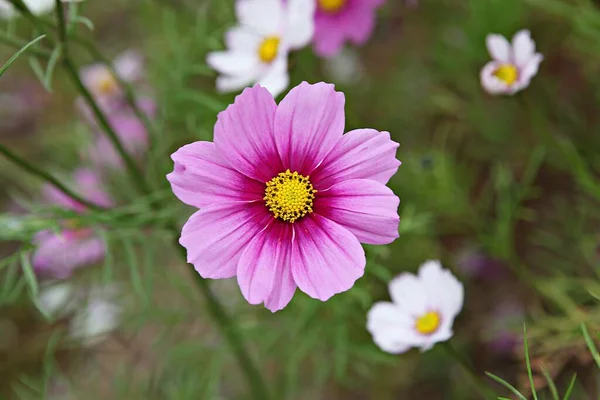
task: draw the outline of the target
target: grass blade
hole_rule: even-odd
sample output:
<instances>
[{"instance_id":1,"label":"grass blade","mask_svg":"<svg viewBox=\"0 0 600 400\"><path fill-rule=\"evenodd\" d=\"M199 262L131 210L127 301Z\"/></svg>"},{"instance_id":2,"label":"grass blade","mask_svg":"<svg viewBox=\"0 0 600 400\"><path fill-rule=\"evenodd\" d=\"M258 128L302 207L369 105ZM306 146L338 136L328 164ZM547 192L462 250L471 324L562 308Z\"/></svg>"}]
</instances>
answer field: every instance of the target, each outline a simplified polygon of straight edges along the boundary
<instances>
[{"instance_id":1,"label":"grass blade","mask_svg":"<svg viewBox=\"0 0 600 400\"><path fill-rule=\"evenodd\" d=\"M45 37L46 35L44 34L35 39L31 41L19 50L1 67L0 68L0 75L1 77L4 73L13 62L23 53L30 47Z\"/></svg>"},{"instance_id":2,"label":"grass blade","mask_svg":"<svg viewBox=\"0 0 600 400\"><path fill-rule=\"evenodd\" d=\"M600 368L600 355L593 341L590 336L587 328L585 324L583 322L581 325L581 329L587 345L595 361L599 368Z\"/></svg>"},{"instance_id":3,"label":"grass blade","mask_svg":"<svg viewBox=\"0 0 600 400\"><path fill-rule=\"evenodd\" d=\"M572 378L568 388L563 399L564 400L569 400L573 389L576 381L577 376L575 373Z\"/></svg>"},{"instance_id":4,"label":"grass blade","mask_svg":"<svg viewBox=\"0 0 600 400\"><path fill-rule=\"evenodd\" d=\"M492 379L499 383L505 387L517 396L519 400L527 400L527 398L522 394L512 385L506 381L499 377L491 373L487 372L486 371L486 375Z\"/></svg>"},{"instance_id":5,"label":"grass blade","mask_svg":"<svg viewBox=\"0 0 600 400\"><path fill-rule=\"evenodd\" d=\"M528 347L526 324L525 323L523 327L524 329L524 343L525 357L527 369L528 376L534 400L538 400L536 390L533 379L529 354Z\"/></svg>"}]
</instances>

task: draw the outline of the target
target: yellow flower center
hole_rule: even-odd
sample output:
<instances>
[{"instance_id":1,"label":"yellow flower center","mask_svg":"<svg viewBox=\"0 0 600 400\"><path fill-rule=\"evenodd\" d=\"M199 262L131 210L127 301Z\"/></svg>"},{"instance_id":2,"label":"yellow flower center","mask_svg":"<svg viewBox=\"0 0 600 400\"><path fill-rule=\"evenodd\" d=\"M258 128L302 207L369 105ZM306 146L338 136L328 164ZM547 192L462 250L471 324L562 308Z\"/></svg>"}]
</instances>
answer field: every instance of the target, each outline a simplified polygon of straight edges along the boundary
<instances>
[{"instance_id":1,"label":"yellow flower center","mask_svg":"<svg viewBox=\"0 0 600 400\"><path fill-rule=\"evenodd\" d=\"M289 169L284 172L280 173L269 181L266 185L264 200L267 207L275 218L279 218L286 222L293 223L297 220L312 212L313 203L316 191L313 187L308 176L299 175L297 171L292 173Z\"/></svg>"},{"instance_id":2,"label":"yellow flower center","mask_svg":"<svg viewBox=\"0 0 600 400\"><path fill-rule=\"evenodd\" d=\"M109 71L106 71L98 77L96 84L96 89L98 93L105 95L109 95L117 92L119 87L116 80Z\"/></svg>"},{"instance_id":3,"label":"yellow flower center","mask_svg":"<svg viewBox=\"0 0 600 400\"><path fill-rule=\"evenodd\" d=\"M277 56L280 42L280 38L276 36L272 36L264 39L260 45L258 51L260 60L263 62L268 63L272 62Z\"/></svg>"},{"instance_id":4,"label":"yellow flower center","mask_svg":"<svg viewBox=\"0 0 600 400\"><path fill-rule=\"evenodd\" d=\"M320 9L324 12L329 13L334 13L338 12L346 5L347 1L348 0L318 0L318 4Z\"/></svg>"},{"instance_id":5,"label":"yellow flower center","mask_svg":"<svg viewBox=\"0 0 600 400\"><path fill-rule=\"evenodd\" d=\"M498 68L494 71L493 75L504 82L509 86L515 83L518 77L518 70L514 65L510 64L503 64Z\"/></svg>"},{"instance_id":6,"label":"yellow flower center","mask_svg":"<svg viewBox=\"0 0 600 400\"><path fill-rule=\"evenodd\" d=\"M435 333L439 327L441 322L441 318L438 312L431 311L421 316L416 320L415 327L418 332L424 335L429 335Z\"/></svg>"}]
</instances>

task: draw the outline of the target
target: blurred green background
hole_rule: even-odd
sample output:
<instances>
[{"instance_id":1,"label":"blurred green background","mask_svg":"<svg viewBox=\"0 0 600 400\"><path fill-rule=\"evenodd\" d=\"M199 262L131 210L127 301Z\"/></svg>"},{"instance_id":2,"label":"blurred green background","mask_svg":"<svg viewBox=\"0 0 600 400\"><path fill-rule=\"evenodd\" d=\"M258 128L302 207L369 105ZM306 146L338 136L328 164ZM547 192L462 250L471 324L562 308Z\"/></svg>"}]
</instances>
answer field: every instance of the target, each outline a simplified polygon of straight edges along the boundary
<instances>
[{"instance_id":1,"label":"blurred green background","mask_svg":"<svg viewBox=\"0 0 600 400\"><path fill-rule=\"evenodd\" d=\"M309 46L290 58L291 88L303 80L333 82L346 96L347 131L364 126L389 131L400 146L397 156L403 163L390 185L401 200L400 238L387 247L367 247L368 262L365 276L350 290L322 303L297 292L289 306L275 314L244 301L234 280L214 282L212 292L225 303L278 399L483 399L469 373L440 345L422 355L416 349L397 357L381 352L365 329L366 313L374 301L388 300L387 282L400 271L414 271L426 259L438 259L465 283L465 307L455 322L452 346L500 396L518 398L483 375L486 370L508 380L527 396L530 392L522 341L524 320L527 324L532 376L541 399L554 399L545 371L563 394L575 372L578 378L571 399L598 399L598 371L579 327L584 322L595 339L600 322L599 241L600 235L600 2L589 0L422 0L417 3L391 0L380 11L375 33L365 47L347 49L355 58L341 62L350 70L349 77L329 62L316 57ZM46 320L32 304L32 285L21 272L21 259L35 230L54 225L59 211L39 203L39 181L0 159L3 210L0 309L0 399L249 399L235 361L205 311L187 266L181 262L165 224L170 217L183 223L192 212L172 195L164 175L173 170L169 155L184 143L211 139L217 113L233 101L235 94L217 95L214 89L215 74L205 63L206 53L223 48L222 34L234 23L233 1L185 0L140 1L86 0L79 10L94 26L78 25L78 34L93 40L110 59L129 47L142 51L158 107L153 143L143 169L157 196L169 207L152 211L149 198L140 198L119 170L110 175L110 190L121 206L103 216L93 216L86 222L102 232L110 254L99 266L79 271L71 280L80 284L119 282L125 314L119 329L104 342L91 348L63 343L65 320ZM25 54L0 78L0 142L56 176L66 176L81 163L81 149L93 136L73 107L77 93L59 66L54 70L50 94L35 76L36 65L46 68L48 60ZM510 38L519 29L529 29L544 59L529 88L513 96L488 96L480 86L479 71L488 60L485 35L498 32ZM26 42L38 36L30 24L22 19L3 24L2 30ZM95 61L83 48L73 46L72 55L79 67ZM1 58L8 59L16 49L4 45ZM142 218L122 218L123 209Z\"/></svg>"}]
</instances>

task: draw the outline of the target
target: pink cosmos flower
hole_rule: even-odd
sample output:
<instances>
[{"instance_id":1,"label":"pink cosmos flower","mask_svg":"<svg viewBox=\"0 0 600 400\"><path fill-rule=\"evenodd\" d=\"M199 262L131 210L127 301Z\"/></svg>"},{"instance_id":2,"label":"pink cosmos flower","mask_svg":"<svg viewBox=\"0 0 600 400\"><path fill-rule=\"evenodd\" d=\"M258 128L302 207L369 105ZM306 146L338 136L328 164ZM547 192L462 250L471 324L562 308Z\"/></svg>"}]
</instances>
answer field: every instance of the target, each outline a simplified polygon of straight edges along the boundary
<instances>
[{"instance_id":1,"label":"pink cosmos flower","mask_svg":"<svg viewBox=\"0 0 600 400\"><path fill-rule=\"evenodd\" d=\"M148 138L148 133L144 125L129 107L109 113L109 121L111 125L120 139L126 151L135 158L140 159L146 151L149 143ZM110 140L104 135L97 134L98 138L95 142L88 150L89 159L99 168L110 167L117 168L122 167L123 162ZM149 119L154 119L156 114L156 103L151 98L143 98L138 101L138 105L141 111L147 115ZM95 129L99 129L96 125L92 125Z\"/></svg>"},{"instance_id":2,"label":"pink cosmos flower","mask_svg":"<svg viewBox=\"0 0 600 400\"><path fill-rule=\"evenodd\" d=\"M493 60L487 63L483 68L480 75L481 83L484 89L491 94L507 94L511 95L529 86L531 79L537 74L539 66L543 59L543 55L535 51L535 43L531 38L529 30L522 30L513 35L512 44L503 36L496 34L492 34L488 35L486 41L488 50Z\"/></svg>"},{"instance_id":3,"label":"pink cosmos flower","mask_svg":"<svg viewBox=\"0 0 600 400\"><path fill-rule=\"evenodd\" d=\"M75 269L100 261L103 257L105 252L105 244L100 238L96 237L91 229L78 227L69 221L65 221L62 232L44 231L40 232L36 235L35 240L37 247L33 255L32 263L35 270L39 275L62 279L69 277ZM112 201L109 195L100 189L101 185L100 180L92 170L81 169L75 172L74 180L81 194L91 201L102 206L110 206ZM85 205L75 201L50 185L43 187L43 195L49 203L69 209L79 213L84 213L87 209Z\"/></svg>"},{"instance_id":4,"label":"pink cosmos flower","mask_svg":"<svg viewBox=\"0 0 600 400\"><path fill-rule=\"evenodd\" d=\"M123 93L119 83L105 65L101 63L96 63L82 68L80 72L81 78L83 83L101 105L105 106L109 103L120 99ZM113 63L114 68L121 79L130 83L138 82L142 79L144 70L144 61L142 56L136 50L127 50L117 57Z\"/></svg>"},{"instance_id":5,"label":"pink cosmos flower","mask_svg":"<svg viewBox=\"0 0 600 400\"><path fill-rule=\"evenodd\" d=\"M325 57L330 57L334 56L341 51L345 41L348 40L356 45L363 45L368 40L372 33L375 25L375 17L376 9L384 4L386 0L317 0L317 10L315 14L315 33L313 39L315 52L320 56Z\"/></svg>"},{"instance_id":6,"label":"pink cosmos flower","mask_svg":"<svg viewBox=\"0 0 600 400\"><path fill-rule=\"evenodd\" d=\"M295 88L277 105L269 92L263 87L246 88L226 110L219 114L214 133L214 143L201 141L184 146L172 155L175 164L173 172L167 177L180 201L202 209L192 215L183 227L180 242L187 250L187 258L203 278L219 279L236 276L243 295L251 305L263 303L273 312L284 308L292 298L297 287L311 297L325 301L335 294L348 290L363 274L366 261L360 242L372 244L389 244L398 237L398 197L385 185L401 164L395 157L398 144L392 141L388 132L360 129L344 134L344 94L335 91L332 84L319 83L312 85L304 82Z\"/></svg>"}]
</instances>

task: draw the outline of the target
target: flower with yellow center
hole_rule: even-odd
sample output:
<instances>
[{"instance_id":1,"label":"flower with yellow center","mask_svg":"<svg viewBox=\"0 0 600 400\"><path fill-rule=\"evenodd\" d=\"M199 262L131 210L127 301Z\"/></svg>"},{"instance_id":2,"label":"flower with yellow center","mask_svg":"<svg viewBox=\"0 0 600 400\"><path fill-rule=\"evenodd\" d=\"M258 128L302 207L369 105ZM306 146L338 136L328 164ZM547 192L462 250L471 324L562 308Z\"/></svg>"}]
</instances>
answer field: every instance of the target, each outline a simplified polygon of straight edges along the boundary
<instances>
[{"instance_id":1,"label":"flower with yellow center","mask_svg":"<svg viewBox=\"0 0 600 400\"><path fill-rule=\"evenodd\" d=\"M403 353L416 346L423 351L429 350L437 343L445 341L452 337L452 326L455 318L462 308L464 294L462 285L449 271L442 268L439 261L430 260L422 264L417 275L402 273L391 281L389 285L389 291L393 302L378 302L372 307L367 316L367 328L372 335L375 343L384 351L394 354Z\"/></svg>"},{"instance_id":2,"label":"flower with yellow center","mask_svg":"<svg viewBox=\"0 0 600 400\"><path fill-rule=\"evenodd\" d=\"M318 0L319 9L326 13L336 13L342 10L342 8L346 5L347 1L348 0Z\"/></svg>"},{"instance_id":3,"label":"flower with yellow center","mask_svg":"<svg viewBox=\"0 0 600 400\"><path fill-rule=\"evenodd\" d=\"M415 329L421 334L426 335L430 335L436 332L440 326L441 320L439 313L431 311L424 314L417 319L415 323Z\"/></svg>"},{"instance_id":4,"label":"flower with yellow center","mask_svg":"<svg viewBox=\"0 0 600 400\"><path fill-rule=\"evenodd\" d=\"M261 61L265 63L270 63L278 56L280 42L280 38L276 36L272 36L264 39L261 43L258 50L258 54Z\"/></svg>"},{"instance_id":5,"label":"flower with yellow center","mask_svg":"<svg viewBox=\"0 0 600 400\"><path fill-rule=\"evenodd\" d=\"M514 65L510 64L503 64L496 69L493 74L495 76L499 79L504 82L509 86L513 85L518 79L518 70Z\"/></svg>"},{"instance_id":6,"label":"flower with yellow center","mask_svg":"<svg viewBox=\"0 0 600 400\"><path fill-rule=\"evenodd\" d=\"M284 172L280 173L276 176L266 183L265 196L265 204L273 216L286 222L293 223L313 211L313 203L316 191L313 187L308 176L304 176L295 171L292 173L289 169Z\"/></svg>"}]
</instances>

